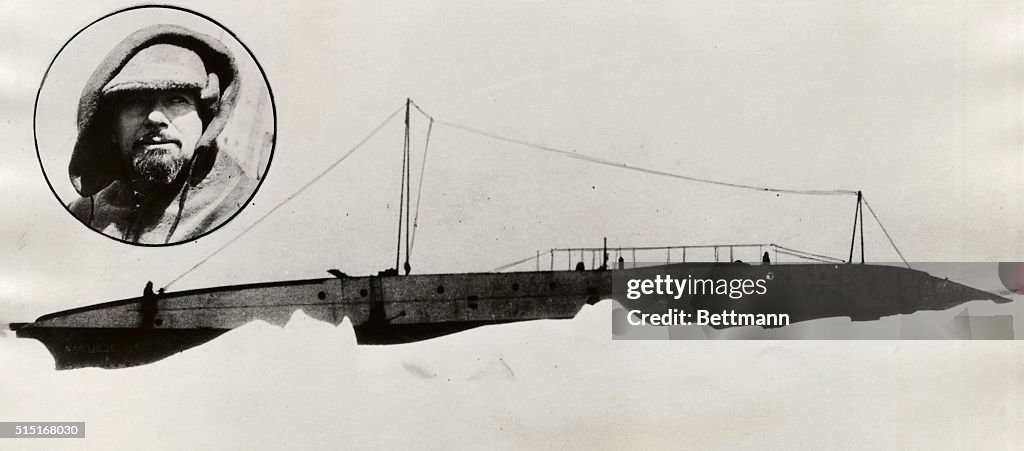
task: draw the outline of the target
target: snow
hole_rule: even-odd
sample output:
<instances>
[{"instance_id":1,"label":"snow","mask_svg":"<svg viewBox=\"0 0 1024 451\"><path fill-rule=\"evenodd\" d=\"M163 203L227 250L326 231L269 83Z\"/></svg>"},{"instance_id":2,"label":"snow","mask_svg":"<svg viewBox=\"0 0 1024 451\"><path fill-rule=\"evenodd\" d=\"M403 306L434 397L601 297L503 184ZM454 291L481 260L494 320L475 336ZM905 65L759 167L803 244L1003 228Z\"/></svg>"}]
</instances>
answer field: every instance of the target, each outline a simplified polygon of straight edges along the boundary
<instances>
[{"instance_id":1,"label":"snow","mask_svg":"<svg viewBox=\"0 0 1024 451\"><path fill-rule=\"evenodd\" d=\"M1018 431L1000 426L1021 419L1023 362L1018 342L774 341L612 341L610 302L585 307L577 318L486 327L418 343L392 346L357 346L349 320L336 327L296 312L284 329L260 321L248 324L205 344L151 365L118 370L84 369L56 372L45 348L35 340L0 339L0 361L7 370L0 377L0 418L11 421L53 420L86 421L86 439L19 440L16 445L55 449L257 449L357 447L361 449L478 447L490 449L563 449L643 447L780 448L803 446L847 448L896 443L914 447L1016 448L1023 444Z\"/></svg>"}]
</instances>

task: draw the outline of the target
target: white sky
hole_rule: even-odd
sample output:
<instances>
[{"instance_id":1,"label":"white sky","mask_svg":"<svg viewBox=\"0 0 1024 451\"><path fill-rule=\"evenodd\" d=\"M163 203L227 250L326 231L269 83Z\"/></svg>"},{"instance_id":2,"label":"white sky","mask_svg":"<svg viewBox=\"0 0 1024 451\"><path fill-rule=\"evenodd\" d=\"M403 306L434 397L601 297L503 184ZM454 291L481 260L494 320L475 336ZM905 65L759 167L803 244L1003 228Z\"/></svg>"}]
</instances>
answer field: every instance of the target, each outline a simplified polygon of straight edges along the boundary
<instances>
[{"instance_id":1,"label":"white sky","mask_svg":"<svg viewBox=\"0 0 1024 451\"><path fill-rule=\"evenodd\" d=\"M194 243L162 249L129 247L84 228L63 209L46 186L33 145L32 122L34 96L51 58L70 36L92 20L118 7L116 2L49 4L0 3L0 48L1 208L0 320L28 320L49 311L137 295L147 279L166 284L250 224L340 156L410 96L437 118L513 137L639 166L740 183L809 189L862 189L910 261L1004 261L1024 259L1021 197L1022 29L1019 3L727 2L321 2L265 3L258 7L182 2L229 27L255 53L273 88L278 116L277 148L267 179L251 206L224 228ZM415 272L484 271L550 247L597 246L606 235L610 246L767 242L843 257L847 254L854 199L743 192L591 165L435 126L429 157L413 264ZM364 275L393 265L402 128L397 119L335 171L172 288L323 276L327 267ZM865 220L869 260L897 260L870 217ZM414 115L414 165L418 173L426 122ZM72 115L78 98L68 98Z\"/></svg>"}]
</instances>

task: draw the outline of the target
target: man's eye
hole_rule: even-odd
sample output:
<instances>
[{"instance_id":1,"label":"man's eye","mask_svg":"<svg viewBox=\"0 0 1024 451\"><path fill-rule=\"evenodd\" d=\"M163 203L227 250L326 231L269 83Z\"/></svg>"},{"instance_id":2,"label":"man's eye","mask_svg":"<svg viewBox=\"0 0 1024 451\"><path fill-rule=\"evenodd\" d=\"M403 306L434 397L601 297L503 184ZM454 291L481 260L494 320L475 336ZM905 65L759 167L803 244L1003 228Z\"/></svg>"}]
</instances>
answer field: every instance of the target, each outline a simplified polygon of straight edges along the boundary
<instances>
[{"instance_id":1,"label":"man's eye","mask_svg":"<svg viewBox=\"0 0 1024 451\"><path fill-rule=\"evenodd\" d=\"M173 104L178 105L184 105L191 104L191 100L188 97L180 95L175 95L170 98L170 102Z\"/></svg>"},{"instance_id":2,"label":"man's eye","mask_svg":"<svg viewBox=\"0 0 1024 451\"><path fill-rule=\"evenodd\" d=\"M145 100L142 96L136 96L132 95L134 96L129 96L124 98L121 103L123 107L136 107L140 106L144 104Z\"/></svg>"}]
</instances>

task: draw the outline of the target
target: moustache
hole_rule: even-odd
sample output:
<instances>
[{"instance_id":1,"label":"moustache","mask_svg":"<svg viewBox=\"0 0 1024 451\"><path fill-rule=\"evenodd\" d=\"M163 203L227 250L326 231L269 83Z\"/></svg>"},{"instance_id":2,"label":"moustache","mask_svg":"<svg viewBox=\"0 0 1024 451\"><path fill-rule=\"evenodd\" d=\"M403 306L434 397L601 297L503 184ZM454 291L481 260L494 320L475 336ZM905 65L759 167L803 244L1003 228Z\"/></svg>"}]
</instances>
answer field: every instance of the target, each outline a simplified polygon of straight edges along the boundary
<instances>
[{"instance_id":1,"label":"moustache","mask_svg":"<svg viewBox=\"0 0 1024 451\"><path fill-rule=\"evenodd\" d=\"M160 132L152 132L141 135L133 144L133 147L138 148L150 145L173 144L179 147L181 146L181 141L170 135Z\"/></svg>"}]
</instances>

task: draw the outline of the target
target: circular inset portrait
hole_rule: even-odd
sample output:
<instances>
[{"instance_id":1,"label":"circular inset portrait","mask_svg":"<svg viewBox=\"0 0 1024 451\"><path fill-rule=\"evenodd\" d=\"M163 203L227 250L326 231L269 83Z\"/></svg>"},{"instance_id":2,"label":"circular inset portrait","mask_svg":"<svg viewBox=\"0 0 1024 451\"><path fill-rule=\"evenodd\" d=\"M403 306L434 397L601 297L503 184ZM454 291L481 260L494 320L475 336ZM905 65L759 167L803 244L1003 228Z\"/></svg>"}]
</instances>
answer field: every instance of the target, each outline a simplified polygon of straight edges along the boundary
<instances>
[{"instance_id":1,"label":"circular inset portrait","mask_svg":"<svg viewBox=\"0 0 1024 451\"><path fill-rule=\"evenodd\" d=\"M207 235L231 220L251 201L267 172L274 150L276 119L270 86L253 54L231 31L208 17L184 9L162 6L139 6L118 11L94 21L73 36L56 54L45 75L36 98L34 128L39 161L50 188L66 209L85 226L112 239L135 245L156 246L179 244Z\"/></svg>"}]
</instances>

